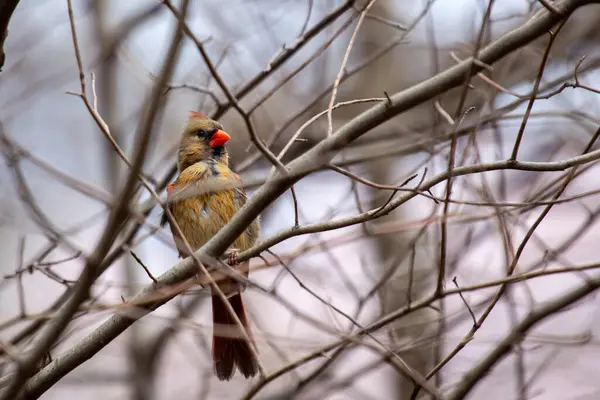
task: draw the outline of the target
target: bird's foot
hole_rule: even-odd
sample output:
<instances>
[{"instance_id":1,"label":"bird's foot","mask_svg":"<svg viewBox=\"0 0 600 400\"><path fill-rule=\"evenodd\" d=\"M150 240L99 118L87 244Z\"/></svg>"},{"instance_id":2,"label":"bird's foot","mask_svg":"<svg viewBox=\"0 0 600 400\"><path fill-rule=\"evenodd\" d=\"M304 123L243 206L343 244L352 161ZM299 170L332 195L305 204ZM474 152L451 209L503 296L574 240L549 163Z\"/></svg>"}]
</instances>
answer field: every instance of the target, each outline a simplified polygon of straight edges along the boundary
<instances>
[{"instance_id":1,"label":"bird's foot","mask_svg":"<svg viewBox=\"0 0 600 400\"><path fill-rule=\"evenodd\" d=\"M229 250L225 251L224 256L226 258L228 265L233 266L237 265L238 263L237 259L238 257L239 251L236 249L227 249Z\"/></svg>"}]
</instances>

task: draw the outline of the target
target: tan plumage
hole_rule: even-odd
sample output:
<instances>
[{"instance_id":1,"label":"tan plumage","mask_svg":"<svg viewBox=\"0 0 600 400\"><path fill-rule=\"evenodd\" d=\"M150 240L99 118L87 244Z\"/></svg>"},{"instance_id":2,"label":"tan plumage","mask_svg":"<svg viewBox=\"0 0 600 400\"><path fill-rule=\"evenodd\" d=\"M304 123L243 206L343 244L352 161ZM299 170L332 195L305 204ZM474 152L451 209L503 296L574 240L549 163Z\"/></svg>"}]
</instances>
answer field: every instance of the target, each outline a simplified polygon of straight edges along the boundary
<instances>
[{"instance_id":1,"label":"tan plumage","mask_svg":"<svg viewBox=\"0 0 600 400\"><path fill-rule=\"evenodd\" d=\"M228 154L224 146L229 137L220 124L198 113L190 112L190 118L181 137L178 159L179 176L169 187L168 203L175 220L194 251L201 247L221 229L246 202L246 195L238 176L232 172L228 165ZM228 380L232 377L235 364L246 378L256 375L257 369L257 362L222 299L214 294L212 298L213 310L213 358L216 375L222 380ZM251 338L250 331L241 296L242 286L231 280L219 284ZM259 236L260 224L257 218L235 241L231 248L235 251L247 250L255 244ZM171 227L176 245L181 256L187 256L188 252L173 228ZM236 267L248 275L247 264Z\"/></svg>"}]
</instances>

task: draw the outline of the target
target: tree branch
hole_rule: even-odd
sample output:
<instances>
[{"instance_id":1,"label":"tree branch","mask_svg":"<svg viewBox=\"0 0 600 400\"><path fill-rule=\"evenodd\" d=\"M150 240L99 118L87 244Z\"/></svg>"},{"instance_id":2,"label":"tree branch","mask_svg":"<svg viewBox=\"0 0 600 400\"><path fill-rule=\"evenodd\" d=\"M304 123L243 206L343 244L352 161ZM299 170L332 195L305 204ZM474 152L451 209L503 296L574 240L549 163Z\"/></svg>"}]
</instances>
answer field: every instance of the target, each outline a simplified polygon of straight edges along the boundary
<instances>
[{"instance_id":1,"label":"tree branch","mask_svg":"<svg viewBox=\"0 0 600 400\"><path fill-rule=\"evenodd\" d=\"M224 228L200 249L195 253L201 260L220 256L257 216L277 198L291 187L294 183L314 170L326 164L346 145L380 124L405 111L455 87L462 85L468 72L474 75L483 68L478 64L471 68L474 61L470 58L433 77L390 97L390 102L376 105L356 117L343 126L338 131L292 162L286 168L289 172L286 177L277 172L258 190ZM171 299L163 298L145 307L145 312L141 311L134 316L116 313L99 327L36 374L26 385L25 392L28 397L38 397L62 377L95 354L119 335L144 314L154 310ZM480 51L479 59L489 66L511 52L522 47L552 28L562 17L547 11L542 11L525 24L506 34ZM174 285L191 277L197 272L195 263L190 257L176 265L156 280L162 285ZM562 8L567 15L583 5L598 2L598 0L567 0L562 3ZM153 285L145 288L133 300L142 299L156 291ZM261 381L261 386L277 376L271 375L268 380ZM340 342L332 343L332 347L339 346Z\"/></svg>"},{"instance_id":2,"label":"tree branch","mask_svg":"<svg viewBox=\"0 0 600 400\"><path fill-rule=\"evenodd\" d=\"M548 302L543 306L532 312L517 325L481 362L465 374L463 379L457 386L455 390L449 398L449 400L459 400L465 398L475 386L491 369L495 365L510 352L514 344L522 340L526 333L539 322L551 315L556 313L575 302L583 298L600 287L600 276L592 279L588 279L585 284L552 301Z\"/></svg>"}]
</instances>

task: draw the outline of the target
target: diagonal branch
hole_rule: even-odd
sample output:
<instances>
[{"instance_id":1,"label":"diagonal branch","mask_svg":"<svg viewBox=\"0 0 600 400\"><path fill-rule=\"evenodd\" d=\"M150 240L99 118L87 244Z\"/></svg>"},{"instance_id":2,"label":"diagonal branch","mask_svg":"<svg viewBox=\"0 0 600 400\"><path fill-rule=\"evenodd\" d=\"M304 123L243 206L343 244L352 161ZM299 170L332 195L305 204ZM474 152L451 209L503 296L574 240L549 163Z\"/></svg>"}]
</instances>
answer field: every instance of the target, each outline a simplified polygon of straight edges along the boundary
<instances>
[{"instance_id":1,"label":"diagonal branch","mask_svg":"<svg viewBox=\"0 0 600 400\"><path fill-rule=\"evenodd\" d=\"M471 391L475 386L491 369L495 365L509 353L515 344L522 340L526 333L538 323L549 316L558 312L577 301L588 295L600 287L600 277L596 276L595 278L587 279L586 283L556 299L548 302L543 306L532 312L519 323L496 347L477 365L465 374L461 382L458 383L455 390L448 399L451 400L457 400L464 399Z\"/></svg>"}]
</instances>

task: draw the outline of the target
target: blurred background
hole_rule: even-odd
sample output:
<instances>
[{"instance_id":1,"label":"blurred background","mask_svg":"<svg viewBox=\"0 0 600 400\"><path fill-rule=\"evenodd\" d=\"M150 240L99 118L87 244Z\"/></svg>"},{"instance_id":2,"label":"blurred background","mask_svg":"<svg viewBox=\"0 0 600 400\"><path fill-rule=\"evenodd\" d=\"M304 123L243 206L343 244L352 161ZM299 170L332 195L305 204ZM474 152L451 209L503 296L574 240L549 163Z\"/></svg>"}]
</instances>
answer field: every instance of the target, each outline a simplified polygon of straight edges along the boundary
<instances>
[{"instance_id":1,"label":"blurred background","mask_svg":"<svg viewBox=\"0 0 600 400\"><path fill-rule=\"evenodd\" d=\"M294 237L274 246L264 259L253 258L251 279L269 291L248 288L245 297L261 359L270 373L433 292L440 263L442 229L446 229L446 289L476 285L505 277L512 263L517 273L597 263L599 170L594 161L581 166L560 197L566 200L550 208L522 251L516 249L565 181L566 172L494 171L455 178L445 228L441 225L444 203L445 182L383 217L346 228ZM507 0L491 2L484 0L373 1L314 0L191 0L186 22L222 78L251 118L259 137L277 156L300 128L304 129L282 157L288 163L328 135L327 115L302 126L333 103L370 98L332 111L333 131L379 101L450 68L505 33L528 22L544 6L537 0ZM0 168L0 345L20 351L35 343L38 332L26 330L48 317L53 305L78 276L103 231L112 199L122 188L129 171L78 95L81 89L66 0L20 0L12 16L4 46L6 58L0 76L0 117L4 158ZM557 161L581 155L599 126L600 50L599 6L590 5L577 10L555 36L541 79L539 71L551 37L548 33L474 76L459 112L464 86L435 97L375 128L344 148L334 160L338 167L380 185L397 186L416 174L407 188L447 170L451 135L457 133L456 166L508 159L520 129L525 129L518 159L543 162ZM256 399L410 399L414 386L393 368L381 346L394 352L446 394L531 310L582 283L594 270L550 275L511 284L471 340L430 378L429 373L452 353L473 327L472 313L479 319L499 289L494 286L447 297L379 329L362 344L330 352L278 378L255 395ZM146 317L47 391L43 399L199 399L242 398L254 383L237 375L228 383L213 378L210 354L211 312L204 290L190 290ZM82 0L72 3L87 94L126 155L132 157L143 105L150 95L178 20L168 6L178 9L181 2ZM475 388L469 399L594 399L600 397L598 339L600 320L593 294L536 326ZM193 39L184 38L174 72L163 92L164 108L153 125L150 148L141 171L163 196L165 184L172 180L178 140L190 109L218 118L232 138L229 145L232 168L240 174L251 195L273 168L251 142L246 125L215 80ZM135 235L121 235L122 252L94 285L88 308L74 319L48 357L56 357L106 320L119 303L152 282L129 249L158 277L179 261L168 229L158 228L161 210L156 205ZM321 170L295 184L300 225L335 220L385 205L392 192L363 184L333 170ZM294 205L289 190L262 213L262 240L294 226ZM157 351L155 338L168 327L174 328ZM148 204L151 195L140 189L133 204ZM0 357L0 376L10 371L9 356ZM537 80L539 98L527 109ZM326 331L307 316L330 328Z\"/></svg>"}]
</instances>

